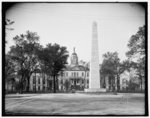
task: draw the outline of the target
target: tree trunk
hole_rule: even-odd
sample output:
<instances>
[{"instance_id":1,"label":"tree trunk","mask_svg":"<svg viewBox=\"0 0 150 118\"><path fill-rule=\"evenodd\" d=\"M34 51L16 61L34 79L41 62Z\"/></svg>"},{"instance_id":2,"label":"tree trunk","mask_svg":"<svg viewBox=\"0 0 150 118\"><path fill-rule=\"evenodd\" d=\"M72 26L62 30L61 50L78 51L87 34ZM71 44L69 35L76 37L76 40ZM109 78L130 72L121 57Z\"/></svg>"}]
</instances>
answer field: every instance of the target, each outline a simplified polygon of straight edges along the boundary
<instances>
[{"instance_id":1,"label":"tree trunk","mask_svg":"<svg viewBox=\"0 0 150 118\"><path fill-rule=\"evenodd\" d=\"M142 90L142 77L140 73L141 86L141 92Z\"/></svg>"},{"instance_id":2,"label":"tree trunk","mask_svg":"<svg viewBox=\"0 0 150 118\"><path fill-rule=\"evenodd\" d=\"M36 92L36 81L37 83L36 79L37 81L36 76L36 71L35 74L35 94Z\"/></svg>"},{"instance_id":3,"label":"tree trunk","mask_svg":"<svg viewBox=\"0 0 150 118\"><path fill-rule=\"evenodd\" d=\"M8 86L6 86L7 90L6 89L7 93L9 91L8 88L9 90L8 81L6 85Z\"/></svg>"},{"instance_id":4,"label":"tree trunk","mask_svg":"<svg viewBox=\"0 0 150 118\"><path fill-rule=\"evenodd\" d=\"M23 93L22 89L23 91L22 79L19 84L19 93L22 94Z\"/></svg>"},{"instance_id":5,"label":"tree trunk","mask_svg":"<svg viewBox=\"0 0 150 118\"><path fill-rule=\"evenodd\" d=\"M117 77L117 92L120 91L120 78L118 74Z\"/></svg>"},{"instance_id":6,"label":"tree trunk","mask_svg":"<svg viewBox=\"0 0 150 118\"><path fill-rule=\"evenodd\" d=\"M112 79L110 75L110 91L112 91Z\"/></svg>"},{"instance_id":7,"label":"tree trunk","mask_svg":"<svg viewBox=\"0 0 150 118\"><path fill-rule=\"evenodd\" d=\"M56 93L56 87L55 82L56 84L55 79L55 74L53 77L53 92Z\"/></svg>"},{"instance_id":8,"label":"tree trunk","mask_svg":"<svg viewBox=\"0 0 150 118\"><path fill-rule=\"evenodd\" d=\"M23 77L23 73L20 81L19 84L19 93L22 94L23 92L23 81L22 83Z\"/></svg>"},{"instance_id":9,"label":"tree trunk","mask_svg":"<svg viewBox=\"0 0 150 118\"><path fill-rule=\"evenodd\" d=\"M56 78L56 90L59 90L59 85L57 75Z\"/></svg>"},{"instance_id":10,"label":"tree trunk","mask_svg":"<svg viewBox=\"0 0 150 118\"><path fill-rule=\"evenodd\" d=\"M27 80L26 92L29 92L29 85L30 75L29 77L28 75Z\"/></svg>"},{"instance_id":11,"label":"tree trunk","mask_svg":"<svg viewBox=\"0 0 150 118\"><path fill-rule=\"evenodd\" d=\"M13 80L11 83L11 90L13 93Z\"/></svg>"}]
</instances>

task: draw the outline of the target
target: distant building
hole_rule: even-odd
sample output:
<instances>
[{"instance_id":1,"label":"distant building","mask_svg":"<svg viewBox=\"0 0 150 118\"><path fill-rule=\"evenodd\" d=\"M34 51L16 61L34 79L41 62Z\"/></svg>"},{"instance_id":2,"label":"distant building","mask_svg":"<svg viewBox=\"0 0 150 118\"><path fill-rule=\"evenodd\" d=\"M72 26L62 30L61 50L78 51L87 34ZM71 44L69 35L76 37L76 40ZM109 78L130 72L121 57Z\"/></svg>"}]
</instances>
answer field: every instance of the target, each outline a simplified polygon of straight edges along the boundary
<instances>
[{"instance_id":1,"label":"distant building","mask_svg":"<svg viewBox=\"0 0 150 118\"><path fill-rule=\"evenodd\" d=\"M80 90L84 90L84 88L88 88L89 80L89 68L85 66L81 65L78 64L78 57L75 51L75 48L74 51L71 56L71 64L66 66L66 67L63 72L62 76L59 76L59 90L73 90L71 89Z\"/></svg>"},{"instance_id":2,"label":"distant building","mask_svg":"<svg viewBox=\"0 0 150 118\"><path fill-rule=\"evenodd\" d=\"M49 90L51 90L52 82L52 78L47 76L46 74L40 72L34 73L33 73L30 78L30 91L35 91L33 92L42 91L44 92L45 90L45 92Z\"/></svg>"},{"instance_id":3,"label":"distant building","mask_svg":"<svg viewBox=\"0 0 150 118\"><path fill-rule=\"evenodd\" d=\"M136 70L136 69L131 68L130 72L128 71L124 71L120 76L120 90L124 90L122 91L126 90L130 90L137 91L141 89L141 81L138 76L138 74ZM145 90L145 83L144 85L145 82L143 78L142 81L142 90Z\"/></svg>"}]
</instances>

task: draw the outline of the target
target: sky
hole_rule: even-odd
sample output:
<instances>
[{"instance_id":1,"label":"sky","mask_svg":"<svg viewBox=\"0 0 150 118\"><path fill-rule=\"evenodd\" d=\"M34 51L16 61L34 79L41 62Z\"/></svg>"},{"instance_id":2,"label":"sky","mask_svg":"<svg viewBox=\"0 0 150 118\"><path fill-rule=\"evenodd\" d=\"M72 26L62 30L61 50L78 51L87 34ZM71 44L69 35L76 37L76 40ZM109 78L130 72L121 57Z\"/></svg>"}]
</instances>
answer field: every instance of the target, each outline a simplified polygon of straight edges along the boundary
<instances>
[{"instance_id":1,"label":"sky","mask_svg":"<svg viewBox=\"0 0 150 118\"><path fill-rule=\"evenodd\" d=\"M128 50L127 44L131 36L137 32L139 27L145 25L145 12L143 8L139 4L131 3L21 3L13 6L7 10L6 14L6 18L10 19L16 22L11 26L15 29L12 31L7 31L6 39L8 43L6 45L6 51L9 51L10 46L14 45L13 38L17 35L24 34L28 30L33 32L37 32L40 37L40 43L44 46L49 43L57 43L62 46L66 46L70 56L71 56L74 46L79 59L88 62L90 61L91 52L92 30L92 24L95 20L98 25L99 62L102 63L102 55L107 52L113 52L117 51L119 54L119 58L122 60L126 59L125 54ZM70 57L68 61L70 64Z\"/></svg>"}]
</instances>

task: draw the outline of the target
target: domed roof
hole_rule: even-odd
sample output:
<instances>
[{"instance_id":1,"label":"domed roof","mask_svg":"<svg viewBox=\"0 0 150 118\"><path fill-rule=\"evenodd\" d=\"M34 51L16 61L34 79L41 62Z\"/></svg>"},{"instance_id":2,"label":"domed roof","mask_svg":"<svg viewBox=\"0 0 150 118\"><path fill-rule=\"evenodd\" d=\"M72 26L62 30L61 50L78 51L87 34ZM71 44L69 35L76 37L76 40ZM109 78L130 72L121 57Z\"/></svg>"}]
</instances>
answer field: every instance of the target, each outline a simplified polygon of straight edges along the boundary
<instances>
[{"instance_id":1,"label":"domed roof","mask_svg":"<svg viewBox=\"0 0 150 118\"><path fill-rule=\"evenodd\" d=\"M77 55L74 51L72 54L73 55Z\"/></svg>"}]
</instances>

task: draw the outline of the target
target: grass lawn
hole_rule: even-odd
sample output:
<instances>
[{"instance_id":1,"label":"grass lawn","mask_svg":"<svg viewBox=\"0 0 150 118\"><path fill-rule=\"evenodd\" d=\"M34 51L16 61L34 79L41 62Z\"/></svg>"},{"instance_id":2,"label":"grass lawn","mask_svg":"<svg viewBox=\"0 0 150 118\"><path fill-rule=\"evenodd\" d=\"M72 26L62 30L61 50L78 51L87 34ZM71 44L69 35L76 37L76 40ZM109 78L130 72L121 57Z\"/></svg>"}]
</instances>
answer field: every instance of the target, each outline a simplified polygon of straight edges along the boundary
<instances>
[{"instance_id":1,"label":"grass lawn","mask_svg":"<svg viewBox=\"0 0 150 118\"><path fill-rule=\"evenodd\" d=\"M5 110L8 115L59 115L144 115L145 111L144 98L144 94L129 94L109 95L95 95L75 93L76 94L46 94L24 95L21 97L16 95L6 96L5 103ZM122 95L124 96L122 99Z\"/></svg>"}]
</instances>

